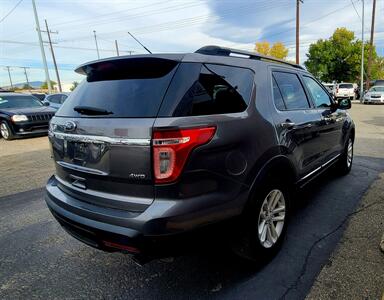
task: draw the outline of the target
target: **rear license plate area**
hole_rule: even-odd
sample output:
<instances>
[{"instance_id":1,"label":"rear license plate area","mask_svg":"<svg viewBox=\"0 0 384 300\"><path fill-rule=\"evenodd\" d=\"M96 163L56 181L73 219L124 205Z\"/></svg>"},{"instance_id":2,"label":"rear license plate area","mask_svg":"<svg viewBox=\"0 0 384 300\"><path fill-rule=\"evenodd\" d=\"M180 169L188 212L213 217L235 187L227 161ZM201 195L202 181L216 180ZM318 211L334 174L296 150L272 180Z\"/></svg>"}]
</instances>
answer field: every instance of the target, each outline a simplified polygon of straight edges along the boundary
<instances>
[{"instance_id":1,"label":"rear license plate area","mask_svg":"<svg viewBox=\"0 0 384 300\"><path fill-rule=\"evenodd\" d=\"M105 144L101 143L93 143L69 141L64 141L64 145L65 161L78 165L82 166L95 167L104 171L108 170L109 156L105 154L107 154L108 148Z\"/></svg>"}]
</instances>

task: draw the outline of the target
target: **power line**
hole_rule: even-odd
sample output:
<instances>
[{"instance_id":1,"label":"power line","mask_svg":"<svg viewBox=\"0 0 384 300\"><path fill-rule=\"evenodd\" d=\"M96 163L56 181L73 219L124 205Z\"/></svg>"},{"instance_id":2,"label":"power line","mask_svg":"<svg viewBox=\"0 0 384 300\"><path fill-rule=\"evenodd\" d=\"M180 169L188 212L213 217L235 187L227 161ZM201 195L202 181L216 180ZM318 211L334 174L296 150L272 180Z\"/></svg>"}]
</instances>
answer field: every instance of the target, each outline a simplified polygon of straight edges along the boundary
<instances>
[{"instance_id":1,"label":"power line","mask_svg":"<svg viewBox=\"0 0 384 300\"><path fill-rule=\"evenodd\" d=\"M130 28L130 31L134 31L136 34L140 34L157 32L169 30L173 30L182 28L198 24L202 22L213 22L217 20L221 17L225 15L238 14L239 10L244 10L243 14L255 14L254 10L249 9L249 6L254 6L254 3L249 3L244 5L235 7L237 8L234 11L234 7L229 8L223 11L220 16L209 14L201 15L188 18L178 19L178 20L160 23L139 27L134 28ZM273 4L266 2L264 6L257 6L260 10L256 13L263 13L267 10L277 7ZM81 36L72 39L62 40L59 42L66 42L79 40L89 38L89 36ZM109 36L113 34L126 33L126 30L120 30L115 32L103 33L99 35L107 35ZM287 2L285 5L289 5Z\"/></svg>"},{"instance_id":2,"label":"power line","mask_svg":"<svg viewBox=\"0 0 384 300\"><path fill-rule=\"evenodd\" d=\"M351 0L350 0L356 13L360 20L361 20L361 17L357 10L355 6L355 3Z\"/></svg>"},{"instance_id":3,"label":"power line","mask_svg":"<svg viewBox=\"0 0 384 300\"><path fill-rule=\"evenodd\" d=\"M84 23L84 18L80 18L82 19L71 20L73 21L68 21L60 23L53 24L53 26L60 27L58 28L67 27L66 23L67 24L74 23L79 23L79 25L75 25L74 24L73 30L78 30L78 26L86 24L87 25L91 25L95 22L91 21L85 21ZM161 2L153 4L150 4L130 9L120 10L120 12L115 12L104 14L93 16L92 15L92 19L96 19L99 20L99 17L103 18L103 16L117 14L122 13L127 10L131 11L137 9L146 7L150 6L152 7L159 4L165 3L169 3L171 1L175 1L173 0L169 0L167 1ZM20 32L14 33L13 36L23 34L26 32L24 31ZM127 17L125 17L124 20L125 21ZM65 26L60 26L60 25L64 25ZM96 23L96 24L100 24L98 23ZM69 25L72 26L73 26L73 25Z\"/></svg>"},{"instance_id":4,"label":"power line","mask_svg":"<svg viewBox=\"0 0 384 300\"><path fill-rule=\"evenodd\" d=\"M181 3L183 4L179 4L167 7L161 8L159 8L145 12L120 16L116 17L108 18L101 20L97 17L97 22L93 21L88 21L82 22L77 24L76 27L73 27L73 30L77 29L77 26L87 26L85 25L92 26L98 26L106 24L109 24L122 21L124 22L128 19L130 20L142 17L144 17L152 15L168 13L169 12L178 10L192 7L201 5L201 3ZM65 25L60 27L60 28L65 27L69 27ZM73 26L72 24L68 26Z\"/></svg>"},{"instance_id":5,"label":"power line","mask_svg":"<svg viewBox=\"0 0 384 300\"><path fill-rule=\"evenodd\" d=\"M34 46L39 46L38 44L31 42L14 41L10 40L0 40L0 43L15 44L25 45ZM65 49L78 50L91 51L95 51L95 49L93 48L78 47L64 46L54 46L57 48ZM115 54L115 50L113 49L99 49L100 52L114 52ZM120 52L129 53L136 52L134 51L124 51L120 50Z\"/></svg>"},{"instance_id":6,"label":"power line","mask_svg":"<svg viewBox=\"0 0 384 300\"><path fill-rule=\"evenodd\" d=\"M153 6L165 3L168 3L175 0L166 0L168 1L163 1L149 4L137 7L121 10L114 12L107 13L94 16L91 17L91 19L95 19L96 18L98 20L106 16L111 15L123 13L126 11L131 11L147 7L153 7ZM54 24L52 25L56 27L61 27L60 25L70 24L74 23L78 23L78 22L82 23L84 22L84 18L78 18L80 19L76 19Z\"/></svg>"},{"instance_id":7,"label":"power line","mask_svg":"<svg viewBox=\"0 0 384 300\"><path fill-rule=\"evenodd\" d=\"M350 4L344 6L329 12L326 14L325 14L302 25L301 28L306 27L306 26L324 18L328 16L346 8L352 5ZM294 27L269 35L268 38L279 35L283 33L284 33L295 30L295 28ZM358 0L354 2L357 2L361 0Z\"/></svg>"},{"instance_id":8,"label":"power line","mask_svg":"<svg viewBox=\"0 0 384 300\"><path fill-rule=\"evenodd\" d=\"M0 23L4 21L16 8L20 5L23 0L21 0L5 15L0 21Z\"/></svg>"}]
</instances>

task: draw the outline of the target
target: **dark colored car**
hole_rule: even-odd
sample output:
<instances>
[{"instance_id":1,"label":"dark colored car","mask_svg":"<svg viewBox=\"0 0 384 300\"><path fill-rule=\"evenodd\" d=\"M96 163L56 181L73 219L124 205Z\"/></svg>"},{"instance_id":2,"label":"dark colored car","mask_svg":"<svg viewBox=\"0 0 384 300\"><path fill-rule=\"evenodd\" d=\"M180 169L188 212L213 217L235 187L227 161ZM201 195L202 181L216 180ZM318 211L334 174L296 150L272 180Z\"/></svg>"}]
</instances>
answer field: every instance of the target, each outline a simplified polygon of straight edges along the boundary
<instances>
[{"instance_id":1,"label":"dark colored car","mask_svg":"<svg viewBox=\"0 0 384 300\"><path fill-rule=\"evenodd\" d=\"M188 233L230 220L234 221L233 231L227 237L239 254L251 260L265 259L274 255L282 244L290 211L291 193L295 187L302 187L332 165L344 174L349 172L352 165L355 130L354 123L346 111L351 105L349 98L336 103L328 92L313 76L300 66L250 53L208 45L191 54L161 54L129 56L94 61L78 67L76 71L87 76L57 112L50 124L49 136L57 173L48 180L46 201L53 215L68 232L88 245L108 251L121 251L143 256L156 256L164 244Z\"/></svg>"},{"instance_id":2,"label":"dark colored car","mask_svg":"<svg viewBox=\"0 0 384 300\"><path fill-rule=\"evenodd\" d=\"M47 134L48 130L48 124L55 112L55 110L44 105L36 98L30 95L15 93L0 93L0 132L2 137L7 140L10 140L17 137L21 137L31 135L36 135Z\"/></svg>"}]
</instances>

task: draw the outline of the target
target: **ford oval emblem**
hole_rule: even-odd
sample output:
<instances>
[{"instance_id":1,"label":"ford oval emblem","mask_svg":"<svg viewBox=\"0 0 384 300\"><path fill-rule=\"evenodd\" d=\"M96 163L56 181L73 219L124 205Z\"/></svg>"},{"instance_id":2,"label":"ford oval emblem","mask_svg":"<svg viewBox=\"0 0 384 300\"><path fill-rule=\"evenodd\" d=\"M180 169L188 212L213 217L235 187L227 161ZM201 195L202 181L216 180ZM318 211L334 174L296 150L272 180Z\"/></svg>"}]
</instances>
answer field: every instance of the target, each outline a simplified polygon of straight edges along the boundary
<instances>
[{"instance_id":1,"label":"ford oval emblem","mask_svg":"<svg viewBox=\"0 0 384 300\"><path fill-rule=\"evenodd\" d=\"M72 121L69 121L65 123L64 128L65 131L73 131L75 130L77 125L76 124L76 123Z\"/></svg>"}]
</instances>

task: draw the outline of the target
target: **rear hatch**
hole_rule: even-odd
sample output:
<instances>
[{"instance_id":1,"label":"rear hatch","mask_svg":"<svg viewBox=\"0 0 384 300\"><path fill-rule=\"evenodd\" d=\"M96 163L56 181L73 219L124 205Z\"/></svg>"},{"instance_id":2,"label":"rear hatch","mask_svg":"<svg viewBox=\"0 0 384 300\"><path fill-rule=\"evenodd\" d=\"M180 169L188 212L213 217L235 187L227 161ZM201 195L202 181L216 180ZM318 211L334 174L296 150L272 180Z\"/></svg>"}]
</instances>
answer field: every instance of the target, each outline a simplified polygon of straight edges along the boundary
<instances>
[{"instance_id":1,"label":"rear hatch","mask_svg":"<svg viewBox=\"0 0 384 300\"><path fill-rule=\"evenodd\" d=\"M345 96L350 96L354 91L353 85L351 84L339 84L338 93L338 95Z\"/></svg>"},{"instance_id":2,"label":"rear hatch","mask_svg":"<svg viewBox=\"0 0 384 300\"><path fill-rule=\"evenodd\" d=\"M152 128L165 94L179 63L177 59L168 59L148 56L132 58L102 61L80 67L77 71L86 74L87 78L76 88L56 114L51 123L49 135L56 167L56 177L62 190L80 200L105 207L140 212L152 203L154 196L154 188L151 161L151 144Z\"/></svg>"}]
</instances>

